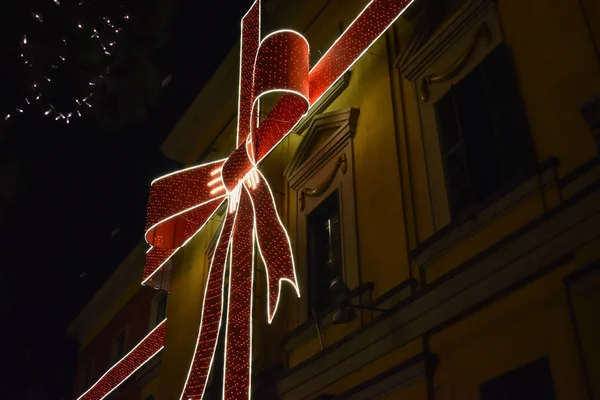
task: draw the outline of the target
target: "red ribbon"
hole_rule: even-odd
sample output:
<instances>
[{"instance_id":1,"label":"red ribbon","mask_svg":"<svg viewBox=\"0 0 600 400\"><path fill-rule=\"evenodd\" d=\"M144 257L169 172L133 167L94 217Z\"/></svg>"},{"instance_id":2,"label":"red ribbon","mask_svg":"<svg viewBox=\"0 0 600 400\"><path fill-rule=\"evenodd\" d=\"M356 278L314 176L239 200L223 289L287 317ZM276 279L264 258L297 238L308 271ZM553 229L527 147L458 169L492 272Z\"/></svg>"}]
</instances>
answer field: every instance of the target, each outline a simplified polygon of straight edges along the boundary
<instances>
[{"instance_id":1,"label":"red ribbon","mask_svg":"<svg viewBox=\"0 0 600 400\"><path fill-rule=\"evenodd\" d=\"M153 183L150 194L146 239L153 247L151 252L171 255L174 250L181 247L200 230L224 201L228 201L228 210L210 267L205 292L198 342L182 398L187 399L202 398L210 371L220 330L224 303L227 260L231 259L229 281L225 354L224 395L226 399L249 398L250 389L252 314L252 296L254 276L254 248L258 249L265 266L268 286L267 307L269 324L275 316L283 282L288 281L300 296L296 277L290 241L277 213L275 200L266 180L257 167L255 160L261 160L289 131L309 108L308 44L302 36L292 31L281 31L265 37L260 45L258 23L260 7L257 1L242 21L243 38L238 148L228 159L192 168L161 178ZM257 121L257 103L261 97L272 92L283 92L284 106L275 122L268 118L259 125Z\"/></svg>"},{"instance_id":2,"label":"red ribbon","mask_svg":"<svg viewBox=\"0 0 600 400\"><path fill-rule=\"evenodd\" d=\"M369 48L414 0L372 0L348 28L309 72L308 45L302 35L289 31L280 31L266 37L260 42L260 0L257 0L242 20L242 32L237 150L227 159L191 168L168 175L153 182L150 193L146 239L152 246L147 254L142 283L156 286L156 274L164 269L165 263L199 231L222 204L228 200L229 211L223 225L212 261L205 290L200 330L193 360L181 399L202 399L213 359L223 311L224 282L227 260L231 257L230 270L224 393L226 399L248 399L250 392L252 294L254 249L258 248L266 267L268 283L268 314L270 323L276 312L283 280L289 281L299 295L289 239L277 214L274 198L264 177L256 168L264 158L293 128L302 117ZM83 394L79 399L99 400L104 398L163 348L166 325L166 319ZM258 124L256 103L263 95L278 91L282 96L265 120Z\"/></svg>"},{"instance_id":3,"label":"red ribbon","mask_svg":"<svg viewBox=\"0 0 600 400\"><path fill-rule=\"evenodd\" d=\"M220 233L210 268L204 296L200 330L192 363L181 398L186 400L203 398L220 330L224 304L226 267L230 258L230 265L225 352L224 399L246 399L250 397L253 269L254 249L258 249L265 266L268 283L268 318L271 323L277 310L283 281L289 281L299 295L290 241L277 213L275 201L267 182L256 167L297 124L307 111L353 64L390 25L412 1L408 0L373 0L348 29L309 73L309 49L307 41L298 33L286 29L266 36L260 43L260 1L256 1L242 20L242 31L237 149L227 159L187 169L153 181L150 193L146 239L152 246L144 274L145 283L180 248L196 234L223 203L227 201L228 211ZM258 105L260 98L274 92L283 95L267 117L259 123Z\"/></svg>"}]
</instances>

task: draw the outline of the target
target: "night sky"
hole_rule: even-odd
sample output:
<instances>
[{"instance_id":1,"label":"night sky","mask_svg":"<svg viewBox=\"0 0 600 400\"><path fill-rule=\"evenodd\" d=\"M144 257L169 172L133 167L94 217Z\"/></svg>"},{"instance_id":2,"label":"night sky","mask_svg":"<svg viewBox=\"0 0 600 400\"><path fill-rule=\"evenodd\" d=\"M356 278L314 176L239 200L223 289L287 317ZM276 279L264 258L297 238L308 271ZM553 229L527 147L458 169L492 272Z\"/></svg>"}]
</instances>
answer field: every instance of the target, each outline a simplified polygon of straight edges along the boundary
<instances>
[{"instance_id":1,"label":"night sky","mask_svg":"<svg viewBox=\"0 0 600 400\"><path fill-rule=\"evenodd\" d=\"M0 42L1 59L0 68L0 217L2 250L0 254L0 316L6 353L0 398L14 399L61 399L70 397L76 347L64 334L69 322L143 236L148 186L153 177L179 168L177 163L164 157L159 150L161 143L239 37L239 22L252 0L207 1L201 0L138 0L119 2L107 0L89 2L88 15L121 15L125 12L131 17L120 36L109 83L99 89L94 108L89 115L68 125L43 115L43 109L34 106L6 122L3 116L22 103L33 77L20 58L20 43L23 34L40 29L30 12L40 12L45 18L44 36L58 36L64 24L51 21L70 21L68 12L61 14L52 0L8 0L3 3ZM78 87L65 79L64 83L56 83L49 94L57 104L69 101ZM74 5L78 1L60 0L61 10ZM161 87L161 81L169 75L173 78L165 88ZM65 77L78 75L66 73Z\"/></svg>"}]
</instances>

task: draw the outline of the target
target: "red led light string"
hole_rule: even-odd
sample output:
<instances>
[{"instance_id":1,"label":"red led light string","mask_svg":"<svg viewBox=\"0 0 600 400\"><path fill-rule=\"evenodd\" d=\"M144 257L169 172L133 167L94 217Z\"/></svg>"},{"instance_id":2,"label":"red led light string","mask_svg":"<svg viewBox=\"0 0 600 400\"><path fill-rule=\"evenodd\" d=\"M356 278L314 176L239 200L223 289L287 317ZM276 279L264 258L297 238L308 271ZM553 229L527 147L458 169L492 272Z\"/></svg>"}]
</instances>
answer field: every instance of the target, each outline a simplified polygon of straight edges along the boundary
<instances>
[{"instance_id":1,"label":"red led light string","mask_svg":"<svg viewBox=\"0 0 600 400\"><path fill-rule=\"evenodd\" d=\"M227 160L221 160L169 174L154 181L150 190L146 239L152 247L147 254L147 264L144 271L144 284L151 284L152 276L161 270L167 260L202 228L226 199L229 210L218 239L205 289L202 314L196 346L181 399L202 399L211 369L220 329L225 289L225 274L228 259L231 258L224 380L224 399L249 399L251 391L253 257L255 242L265 266L267 278L267 312L271 323L277 311L284 280L289 282L299 295L290 240L277 212L275 201L267 181L257 168L259 163L292 129L329 88L350 68L405 10L414 0L372 0L309 73L308 68L308 43L300 34L290 31L279 31L267 36L259 45L260 27L260 0L257 0L242 20L242 40L241 44L238 147ZM254 119L260 97L271 93L283 93L282 97L259 126ZM121 382L114 381L115 388Z\"/></svg>"}]
</instances>

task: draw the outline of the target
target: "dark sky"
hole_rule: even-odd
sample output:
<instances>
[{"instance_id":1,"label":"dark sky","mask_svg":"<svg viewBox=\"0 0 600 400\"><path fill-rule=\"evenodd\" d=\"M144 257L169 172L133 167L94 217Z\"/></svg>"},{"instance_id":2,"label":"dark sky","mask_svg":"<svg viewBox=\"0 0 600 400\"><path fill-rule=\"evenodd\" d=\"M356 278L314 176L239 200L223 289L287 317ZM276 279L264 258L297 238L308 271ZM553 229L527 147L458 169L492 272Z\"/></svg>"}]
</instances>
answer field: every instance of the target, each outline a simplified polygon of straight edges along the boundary
<instances>
[{"instance_id":1,"label":"dark sky","mask_svg":"<svg viewBox=\"0 0 600 400\"><path fill-rule=\"evenodd\" d=\"M177 163L166 159L159 151L160 144L239 37L239 21L252 0L207 1L203 0L135 0L121 3L111 0L102 0L90 5L90 9L110 15L129 13L131 19L120 40L110 87L99 89L100 96L92 114L67 126L44 117L39 110L28 110L17 118L0 122L0 221L2 250L0 254L0 322L7 354L5 358L1 398L61 399L73 372L72 360L77 349L64 337L67 324L132 248L143 236L147 190L151 180L162 173L178 168ZM0 26L0 116L13 110L20 101L31 77L19 59L19 40L32 26L31 11L46 10L53 0L6 0L3 4ZM163 89L158 83L171 74L172 82ZM57 102L65 95L60 86L54 93ZM74 4L67 0L60 0L61 6ZM58 34L50 29L45 35Z\"/></svg>"}]
</instances>

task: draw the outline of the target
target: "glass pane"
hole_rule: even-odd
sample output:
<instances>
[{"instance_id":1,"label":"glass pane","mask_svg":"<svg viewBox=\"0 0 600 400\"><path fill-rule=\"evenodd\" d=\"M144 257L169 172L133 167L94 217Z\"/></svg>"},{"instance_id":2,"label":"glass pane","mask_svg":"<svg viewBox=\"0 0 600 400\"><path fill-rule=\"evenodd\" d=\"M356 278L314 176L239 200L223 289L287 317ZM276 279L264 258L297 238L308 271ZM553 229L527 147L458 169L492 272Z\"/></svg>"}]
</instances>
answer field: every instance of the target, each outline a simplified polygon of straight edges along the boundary
<instances>
[{"instance_id":1,"label":"glass pane","mask_svg":"<svg viewBox=\"0 0 600 400\"><path fill-rule=\"evenodd\" d=\"M440 145L444 154L449 152L454 147L459 144L460 138L459 129L457 123L457 117L454 106L453 92L451 90L441 99L436 103L435 108L437 123L440 139Z\"/></svg>"},{"instance_id":2,"label":"glass pane","mask_svg":"<svg viewBox=\"0 0 600 400\"><path fill-rule=\"evenodd\" d=\"M459 82L435 105L436 116L447 183L448 196L453 217L464 212L471 204L483 202L506 186L509 182L531 171L535 160L526 116L508 50L505 45L500 45L478 66Z\"/></svg>"},{"instance_id":3,"label":"glass pane","mask_svg":"<svg viewBox=\"0 0 600 400\"><path fill-rule=\"evenodd\" d=\"M308 249L309 301L311 306L316 312L323 310L331 303L330 288L331 282L341 274L341 259L338 255L341 242L339 235L339 199L337 191L319 205L308 217L307 237Z\"/></svg>"},{"instance_id":4,"label":"glass pane","mask_svg":"<svg viewBox=\"0 0 600 400\"><path fill-rule=\"evenodd\" d=\"M158 302L157 307L156 324L160 323L161 322L165 319L166 315L167 303L167 296L163 295Z\"/></svg>"},{"instance_id":5,"label":"glass pane","mask_svg":"<svg viewBox=\"0 0 600 400\"><path fill-rule=\"evenodd\" d=\"M484 383L480 387L481 400L555 400L556 398L550 366L547 358L543 358L539 360L516 369L496 378Z\"/></svg>"},{"instance_id":6,"label":"glass pane","mask_svg":"<svg viewBox=\"0 0 600 400\"><path fill-rule=\"evenodd\" d=\"M494 132L491 120L490 111L486 102L486 95L483 83L482 72L478 66L455 87L456 97L456 104L467 164L471 181L471 189L474 201L479 202L485 199L502 185L502 169L497 152L497 148L494 138Z\"/></svg>"},{"instance_id":7,"label":"glass pane","mask_svg":"<svg viewBox=\"0 0 600 400\"><path fill-rule=\"evenodd\" d=\"M526 113L520 93L509 50L506 46L501 45L483 61L481 66L487 95L487 101L490 106L490 116L494 129L496 138L500 151L505 180L509 180L516 176L522 175L532 170L535 160Z\"/></svg>"}]
</instances>

